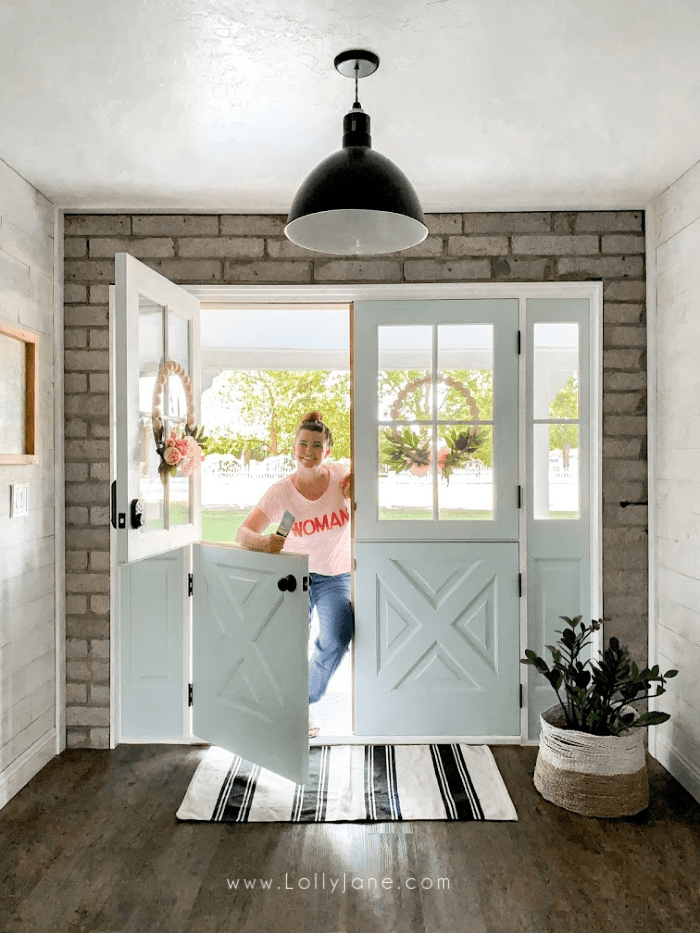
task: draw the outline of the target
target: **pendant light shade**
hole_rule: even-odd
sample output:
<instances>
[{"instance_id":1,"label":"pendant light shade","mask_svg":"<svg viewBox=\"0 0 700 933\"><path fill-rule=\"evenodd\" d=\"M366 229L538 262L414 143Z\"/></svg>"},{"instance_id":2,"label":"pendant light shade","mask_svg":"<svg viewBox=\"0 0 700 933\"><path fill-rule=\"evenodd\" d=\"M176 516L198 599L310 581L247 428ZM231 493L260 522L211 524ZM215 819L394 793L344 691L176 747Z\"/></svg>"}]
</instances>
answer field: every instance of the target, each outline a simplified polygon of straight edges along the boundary
<instances>
[{"instance_id":1,"label":"pendant light shade","mask_svg":"<svg viewBox=\"0 0 700 933\"><path fill-rule=\"evenodd\" d=\"M383 254L402 250L422 242L428 234L418 197L407 177L394 163L371 148L370 119L356 99L352 109L344 118L343 148L323 160L310 174L298 190L291 207L285 233L292 242L308 249L335 255L366 255ZM335 66L344 74L338 63L355 61L354 73L357 80L360 62L368 63L359 56L373 54L352 51L337 57Z\"/></svg>"}]
</instances>

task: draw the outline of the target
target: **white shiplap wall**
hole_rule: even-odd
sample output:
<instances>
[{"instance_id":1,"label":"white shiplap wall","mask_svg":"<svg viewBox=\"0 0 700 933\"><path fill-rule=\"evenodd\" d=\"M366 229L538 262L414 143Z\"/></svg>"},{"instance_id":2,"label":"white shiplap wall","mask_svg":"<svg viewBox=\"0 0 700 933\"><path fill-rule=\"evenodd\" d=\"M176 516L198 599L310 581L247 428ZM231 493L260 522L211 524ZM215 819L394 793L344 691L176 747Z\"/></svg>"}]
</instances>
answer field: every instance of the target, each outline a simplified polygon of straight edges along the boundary
<instances>
[{"instance_id":1,"label":"white shiplap wall","mask_svg":"<svg viewBox=\"0 0 700 933\"><path fill-rule=\"evenodd\" d=\"M12 796L56 753L55 722L56 671L55 636L55 584L54 359L54 205L0 160L0 321L21 325L39 334L38 463L26 465L0 465L0 807ZM10 483L29 483L29 515L10 518Z\"/></svg>"},{"instance_id":2,"label":"white shiplap wall","mask_svg":"<svg viewBox=\"0 0 700 933\"><path fill-rule=\"evenodd\" d=\"M652 368L656 370L654 484L651 490L656 510L655 532L651 552L655 555L656 605L652 610L657 661L663 670L676 667L680 673L676 680L669 682L668 693L658 700L658 707L672 714L670 722L655 729L655 755L700 801L700 161L660 196L653 207L656 277L655 348Z\"/></svg>"}]
</instances>

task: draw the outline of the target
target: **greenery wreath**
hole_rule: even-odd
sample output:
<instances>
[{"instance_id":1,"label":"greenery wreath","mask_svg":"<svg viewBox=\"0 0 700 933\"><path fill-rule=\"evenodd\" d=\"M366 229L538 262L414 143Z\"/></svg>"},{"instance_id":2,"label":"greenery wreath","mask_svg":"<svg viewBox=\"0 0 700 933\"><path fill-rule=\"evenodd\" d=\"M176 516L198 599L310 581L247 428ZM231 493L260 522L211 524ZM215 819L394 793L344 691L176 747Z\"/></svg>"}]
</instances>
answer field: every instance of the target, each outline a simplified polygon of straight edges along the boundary
<instances>
[{"instance_id":1,"label":"greenery wreath","mask_svg":"<svg viewBox=\"0 0 700 933\"><path fill-rule=\"evenodd\" d=\"M383 433L382 458L390 470L397 472L409 471L418 476L427 475L432 457L430 443L422 436L406 427L402 430L395 427L386 429ZM437 466L448 483L453 470L460 467L482 447L485 439L475 426L462 430L456 427L445 433L446 445L438 451ZM398 420L404 400L416 389L431 382L431 376L422 376L408 383L400 392L391 409L391 417ZM475 420L479 417L478 407L468 388L462 382L438 373L437 380L455 389L464 397Z\"/></svg>"},{"instance_id":2,"label":"greenery wreath","mask_svg":"<svg viewBox=\"0 0 700 933\"><path fill-rule=\"evenodd\" d=\"M197 426L194 413L194 395L190 379L182 366L174 361L166 361L159 369L154 386L152 406L152 424L156 450L161 459L158 471L164 481L167 476L175 476L180 468L186 477L198 469L204 457L206 441L203 428ZM186 422L180 434L174 429L166 438L164 417L162 410L162 398L167 378L172 375L179 377L184 388L187 407Z\"/></svg>"}]
</instances>

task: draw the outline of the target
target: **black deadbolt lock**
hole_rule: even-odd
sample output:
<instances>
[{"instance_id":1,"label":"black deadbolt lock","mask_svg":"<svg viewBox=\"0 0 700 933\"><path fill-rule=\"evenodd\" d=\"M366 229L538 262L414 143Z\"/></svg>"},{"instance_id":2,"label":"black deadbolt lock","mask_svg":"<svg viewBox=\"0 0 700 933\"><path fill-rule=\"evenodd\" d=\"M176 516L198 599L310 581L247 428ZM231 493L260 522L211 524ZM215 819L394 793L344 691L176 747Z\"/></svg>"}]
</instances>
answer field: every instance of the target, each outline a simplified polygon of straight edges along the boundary
<instances>
[{"instance_id":1,"label":"black deadbolt lock","mask_svg":"<svg viewBox=\"0 0 700 933\"><path fill-rule=\"evenodd\" d=\"M130 509L131 519L131 524L132 528L137 529L143 526L146 521L144 499L138 498L132 500Z\"/></svg>"}]
</instances>

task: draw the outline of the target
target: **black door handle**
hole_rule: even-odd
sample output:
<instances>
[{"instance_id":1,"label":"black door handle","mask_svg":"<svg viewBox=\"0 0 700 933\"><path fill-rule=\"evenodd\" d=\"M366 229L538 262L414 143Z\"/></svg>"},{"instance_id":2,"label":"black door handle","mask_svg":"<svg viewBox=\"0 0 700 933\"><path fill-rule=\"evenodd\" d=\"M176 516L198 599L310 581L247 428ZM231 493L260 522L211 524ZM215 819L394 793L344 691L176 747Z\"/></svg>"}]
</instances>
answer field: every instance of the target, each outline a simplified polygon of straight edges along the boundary
<instances>
[{"instance_id":1,"label":"black door handle","mask_svg":"<svg viewBox=\"0 0 700 933\"><path fill-rule=\"evenodd\" d=\"M296 590L297 584L296 578L291 574L286 577L278 579L278 587L280 591L286 591L293 592Z\"/></svg>"}]
</instances>

